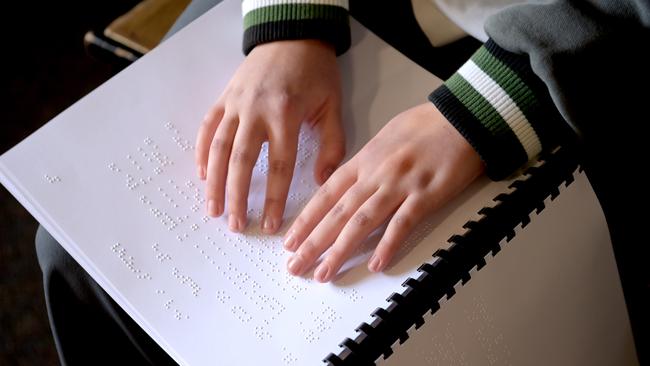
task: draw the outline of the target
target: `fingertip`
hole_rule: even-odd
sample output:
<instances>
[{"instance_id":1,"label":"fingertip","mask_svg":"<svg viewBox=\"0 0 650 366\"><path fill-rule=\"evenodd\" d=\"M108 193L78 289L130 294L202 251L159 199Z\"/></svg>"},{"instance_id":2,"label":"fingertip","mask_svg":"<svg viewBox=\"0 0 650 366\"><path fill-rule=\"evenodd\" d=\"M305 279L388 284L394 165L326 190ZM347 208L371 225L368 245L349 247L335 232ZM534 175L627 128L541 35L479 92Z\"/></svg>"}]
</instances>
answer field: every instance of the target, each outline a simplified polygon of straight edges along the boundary
<instances>
[{"instance_id":1,"label":"fingertip","mask_svg":"<svg viewBox=\"0 0 650 366\"><path fill-rule=\"evenodd\" d=\"M314 274L314 279L320 283L324 283L329 282L332 276L332 272L331 267L327 262L322 262L315 271Z\"/></svg>"},{"instance_id":2,"label":"fingertip","mask_svg":"<svg viewBox=\"0 0 650 366\"><path fill-rule=\"evenodd\" d=\"M217 200L211 199L208 202L207 207L208 215L212 217L217 217L221 215L223 210L223 205L218 202Z\"/></svg>"},{"instance_id":3,"label":"fingertip","mask_svg":"<svg viewBox=\"0 0 650 366\"><path fill-rule=\"evenodd\" d=\"M230 215L229 213L228 224L229 228L232 232L239 233L243 231L245 227L246 223L245 224L245 219L243 219L237 215L231 213Z\"/></svg>"},{"instance_id":4,"label":"fingertip","mask_svg":"<svg viewBox=\"0 0 650 366\"><path fill-rule=\"evenodd\" d=\"M304 261L300 255L294 255L289 258L289 259L287 263L287 269L289 273L295 276L301 275L304 264Z\"/></svg>"},{"instance_id":5,"label":"fingertip","mask_svg":"<svg viewBox=\"0 0 650 366\"><path fill-rule=\"evenodd\" d=\"M200 180L205 180L206 178L206 170L204 165L200 164L197 168L197 175Z\"/></svg>"},{"instance_id":6,"label":"fingertip","mask_svg":"<svg viewBox=\"0 0 650 366\"><path fill-rule=\"evenodd\" d=\"M269 215L266 215L262 220L261 227L262 231L266 234L273 234L277 231L279 226L278 224L279 220L276 219Z\"/></svg>"},{"instance_id":7,"label":"fingertip","mask_svg":"<svg viewBox=\"0 0 650 366\"><path fill-rule=\"evenodd\" d=\"M286 235L284 240L283 247L287 250L293 252L297 249L297 244L298 244L296 236L296 230L294 229L290 229Z\"/></svg>"},{"instance_id":8,"label":"fingertip","mask_svg":"<svg viewBox=\"0 0 650 366\"><path fill-rule=\"evenodd\" d=\"M384 262L379 255L375 253L370 259L368 263L368 269L372 272L379 272L383 270Z\"/></svg>"}]
</instances>

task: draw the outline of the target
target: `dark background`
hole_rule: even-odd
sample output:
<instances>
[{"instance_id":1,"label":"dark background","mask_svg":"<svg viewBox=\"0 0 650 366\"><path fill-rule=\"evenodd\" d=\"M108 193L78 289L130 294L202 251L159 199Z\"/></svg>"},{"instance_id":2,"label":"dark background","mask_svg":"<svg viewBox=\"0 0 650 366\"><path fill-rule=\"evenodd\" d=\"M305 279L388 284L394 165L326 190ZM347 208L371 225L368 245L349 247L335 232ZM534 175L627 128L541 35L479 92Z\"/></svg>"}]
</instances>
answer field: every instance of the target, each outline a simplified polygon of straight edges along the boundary
<instances>
[{"instance_id":1,"label":"dark background","mask_svg":"<svg viewBox=\"0 0 650 366\"><path fill-rule=\"evenodd\" d=\"M108 23L134 6L138 0L96 0L92 1L19 1L9 5L3 4L3 19L0 23L1 45L0 81L2 106L0 110L0 155L119 71L120 67L106 59L89 55L84 48L83 35L91 29L103 29ZM58 360L50 332L43 295L40 270L37 263L33 242L37 223L31 216L4 188L0 187L0 365L57 365Z\"/></svg>"}]
</instances>

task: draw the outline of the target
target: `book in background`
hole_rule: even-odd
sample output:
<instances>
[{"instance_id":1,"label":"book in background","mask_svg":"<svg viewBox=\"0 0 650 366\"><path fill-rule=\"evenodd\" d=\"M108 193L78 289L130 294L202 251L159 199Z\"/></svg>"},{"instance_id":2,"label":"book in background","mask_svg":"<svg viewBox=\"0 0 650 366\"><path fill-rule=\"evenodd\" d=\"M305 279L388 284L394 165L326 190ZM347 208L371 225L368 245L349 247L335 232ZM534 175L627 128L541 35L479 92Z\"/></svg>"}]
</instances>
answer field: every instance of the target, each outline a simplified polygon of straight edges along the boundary
<instances>
[{"instance_id":1,"label":"book in background","mask_svg":"<svg viewBox=\"0 0 650 366\"><path fill-rule=\"evenodd\" d=\"M113 63L124 66L133 62L158 45L180 15L191 1L189 0L144 0L126 13L115 19L101 31L91 30L84 35L84 43L90 53Z\"/></svg>"}]
</instances>

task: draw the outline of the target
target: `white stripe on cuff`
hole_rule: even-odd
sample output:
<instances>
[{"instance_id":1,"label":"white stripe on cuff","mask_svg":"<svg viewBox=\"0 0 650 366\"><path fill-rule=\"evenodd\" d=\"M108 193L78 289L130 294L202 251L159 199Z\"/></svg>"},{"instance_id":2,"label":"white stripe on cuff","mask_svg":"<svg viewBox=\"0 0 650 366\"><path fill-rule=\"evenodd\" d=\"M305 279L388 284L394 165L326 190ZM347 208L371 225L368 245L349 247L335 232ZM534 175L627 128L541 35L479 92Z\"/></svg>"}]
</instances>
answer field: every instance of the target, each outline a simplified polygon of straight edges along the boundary
<instances>
[{"instance_id":1,"label":"white stripe on cuff","mask_svg":"<svg viewBox=\"0 0 650 366\"><path fill-rule=\"evenodd\" d=\"M514 100L487 74L481 69L470 59L458 70L458 74L464 78L469 84L491 104L512 130L525 150L529 161L542 151L542 146L538 136L529 122Z\"/></svg>"}]
</instances>

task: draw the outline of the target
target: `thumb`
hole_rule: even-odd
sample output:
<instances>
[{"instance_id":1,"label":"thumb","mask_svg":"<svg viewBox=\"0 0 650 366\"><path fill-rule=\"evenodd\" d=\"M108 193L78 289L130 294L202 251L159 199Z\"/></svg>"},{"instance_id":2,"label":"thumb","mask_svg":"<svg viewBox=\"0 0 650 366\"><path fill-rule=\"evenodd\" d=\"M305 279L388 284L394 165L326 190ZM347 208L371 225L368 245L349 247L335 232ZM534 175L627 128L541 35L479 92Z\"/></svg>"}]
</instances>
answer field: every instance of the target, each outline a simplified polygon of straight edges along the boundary
<instances>
[{"instance_id":1,"label":"thumb","mask_svg":"<svg viewBox=\"0 0 650 366\"><path fill-rule=\"evenodd\" d=\"M341 122L341 115L339 106L329 108L323 117L323 119L316 124L320 142L318 155L314 169L314 177L316 182L321 185L325 182L334 171L345 156L345 137Z\"/></svg>"}]
</instances>

